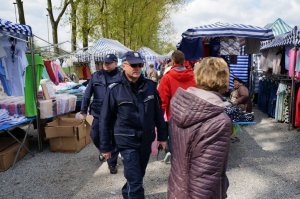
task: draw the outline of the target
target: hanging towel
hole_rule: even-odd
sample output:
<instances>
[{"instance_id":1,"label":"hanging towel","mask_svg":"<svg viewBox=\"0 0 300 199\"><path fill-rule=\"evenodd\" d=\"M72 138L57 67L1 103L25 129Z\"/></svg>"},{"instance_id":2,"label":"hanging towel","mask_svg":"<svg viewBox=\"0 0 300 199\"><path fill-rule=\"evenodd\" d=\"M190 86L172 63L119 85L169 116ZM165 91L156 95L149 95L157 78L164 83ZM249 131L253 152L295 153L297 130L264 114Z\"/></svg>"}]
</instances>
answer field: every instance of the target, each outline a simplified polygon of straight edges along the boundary
<instances>
[{"instance_id":1,"label":"hanging towel","mask_svg":"<svg viewBox=\"0 0 300 199\"><path fill-rule=\"evenodd\" d=\"M290 77L294 76L294 72L295 72L293 69L293 68L295 64L295 55L296 57L296 64L297 62L297 61L299 55L299 51L294 50L296 49L291 49L289 52L289 75Z\"/></svg>"},{"instance_id":2,"label":"hanging towel","mask_svg":"<svg viewBox=\"0 0 300 199\"><path fill-rule=\"evenodd\" d=\"M58 79L57 80L54 74L54 72L51 65L51 61L49 60L45 60L44 63L45 66L48 74L50 78L51 81L56 85L58 85L59 84Z\"/></svg>"},{"instance_id":3,"label":"hanging towel","mask_svg":"<svg viewBox=\"0 0 300 199\"><path fill-rule=\"evenodd\" d=\"M37 110L35 101L34 96L33 76L32 71L32 62L31 55L27 55L28 65L26 68L25 81L25 116L28 117L33 117L37 115ZM40 82L42 75L44 67L44 65L42 57L38 55L36 55L34 56L35 62L36 82L37 86L37 92L40 85Z\"/></svg>"}]
</instances>

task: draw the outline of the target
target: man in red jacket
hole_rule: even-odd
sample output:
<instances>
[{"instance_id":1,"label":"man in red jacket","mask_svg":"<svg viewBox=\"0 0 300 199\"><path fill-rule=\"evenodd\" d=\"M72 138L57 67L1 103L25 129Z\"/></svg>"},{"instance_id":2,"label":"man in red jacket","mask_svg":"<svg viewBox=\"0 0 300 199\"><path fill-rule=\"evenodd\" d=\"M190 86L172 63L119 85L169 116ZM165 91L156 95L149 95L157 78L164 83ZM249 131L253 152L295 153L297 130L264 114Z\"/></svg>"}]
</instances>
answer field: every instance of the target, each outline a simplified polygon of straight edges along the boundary
<instances>
[{"instance_id":1,"label":"man in red jacket","mask_svg":"<svg viewBox=\"0 0 300 199\"><path fill-rule=\"evenodd\" d=\"M175 51L174 51L171 57L171 61L172 65L171 69L163 76L160 82L158 89L162 102L162 109L163 113L165 113L167 117L167 121L171 120L170 119L170 103L171 99L174 95L177 89L180 87L184 89L195 86L195 82L194 75L192 69L189 68L189 69L184 66L185 57L183 53L181 51L177 50Z\"/></svg>"},{"instance_id":2,"label":"man in red jacket","mask_svg":"<svg viewBox=\"0 0 300 199\"><path fill-rule=\"evenodd\" d=\"M185 57L182 51L177 50L172 53L171 59L171 63L172 65L170 70L165 74L163 76L160 82L158 89L158 91L162 101L162 110L165 115L166 113L166 117L167 121L165 122L169 122L171 116L170 113L170 103L172 98L179 87L186 89L190 87L194 87L196 84L193 72L191 68L188 68L184 65ZM170 142L170 129L169 131L169 141L168 143L169 147L168 147L170 152L172 153L172 146ZM165 162L168 162L168 159L170 156L169 152L164 159Z\"/></svg>"}]
</instances>

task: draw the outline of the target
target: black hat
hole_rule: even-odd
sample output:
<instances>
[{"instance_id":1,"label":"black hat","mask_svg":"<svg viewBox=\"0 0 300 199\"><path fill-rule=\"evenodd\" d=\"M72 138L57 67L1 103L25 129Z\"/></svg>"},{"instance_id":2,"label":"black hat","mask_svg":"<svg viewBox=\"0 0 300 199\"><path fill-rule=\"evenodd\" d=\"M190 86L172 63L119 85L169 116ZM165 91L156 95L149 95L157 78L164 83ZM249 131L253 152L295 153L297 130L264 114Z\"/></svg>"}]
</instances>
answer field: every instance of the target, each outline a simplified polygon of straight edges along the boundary
<instances>
[{"instance_id":1,"label":"black hat","mask_svg":"<svg viewBox=\"0 0 300 199\"><path fill-rule=\"evenodd\" d=\"M139 64L144 63L144 61L140 54L140 53L132 51L129 51L125 53L122 58L122 62L126 61L130 64Z\"/></svg>"},{"instance_id":2,"label":"black hat","mask_svg":"<svg viewBox=\"0 0 300 199\"><path fill-rule=\"evenodd\" d=\"M118 57L117 59L116 55L112 54L107 54L104 59L104 62L107 63L118 62Z\"/></svg>"},{"instance_id":3,"label":"black hat","mask_svg":"<svg viewBox=\"0 0 300 199\"><path fill-rule=\"evenodd\" d=\"M234 78L233 81L238 81L238 82L243 84L244 82L239 78Z\"/></svg>"}]
</instances>

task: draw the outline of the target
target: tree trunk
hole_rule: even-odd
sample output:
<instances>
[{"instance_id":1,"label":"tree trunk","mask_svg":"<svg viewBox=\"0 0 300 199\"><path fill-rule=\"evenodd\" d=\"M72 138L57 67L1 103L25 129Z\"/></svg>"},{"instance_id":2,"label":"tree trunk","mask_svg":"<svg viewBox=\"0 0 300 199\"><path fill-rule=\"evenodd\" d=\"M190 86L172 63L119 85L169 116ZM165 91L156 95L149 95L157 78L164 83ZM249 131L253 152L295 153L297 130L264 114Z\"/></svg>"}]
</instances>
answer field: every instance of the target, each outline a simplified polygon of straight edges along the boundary
<instances>
[{"instance_id":1,"label":"tree trunk","mask_svg":"<svg viewBox=\"0 0 300 199\"><path fill-rule=\"evenodd\" d=\"M88 32L89 27L88 22L88 10L89 4L88 0L84 0L84 4L83 7L84 5L83 14L83 21L82 32L83 36L82 34L83 40L83 48L88 47L88 36L89 30Z\"/></svg>"},{"instance_id":2,"label":"tree trunk","mask_svg":"<svg viewBox=\"0 0 300 199\"><path fill-rule=\"evenodd\" d=\"M21 0L16 0L18 10L19 18L19 22L20 24L24 24L24 25L26 24L25 19L23 5L23 1Z\"/></svg>"},{"instance_id":3,"label":"tree trunk","mask_svg":"<svg viewBox=\"0 0 300 199\"><path fill-rule=\"evenodd\" d=\"M58 37L57 28L58 24L54 24L53 26L52 24L52 33L54 48L54 52L57 54L59 54L59 49L57 45L58 43Z\"/></svg>"},{"instance_id":4,"label":"tree trunk","mask_svg":"<svg viewBox=\"0 0 300 199\"><path fill-rule=\"evenodd\" d=\"M69 5L70 1L66 0L64 0L64 2L63 7L58 16L56 20L54 18L52 6L52 2L51 0L47 0L47 9L49 16L52 28L52 35L53 39L54 51L55 53L59 53L59 49L57 45L58 43L58 36L57 31L58 25L60 21L61 18L66 10L67 6Z\"/></svg>"},{"instance_id":5,"label":"tree trunk","mask_svg":"<svg viewBox=\"0 0 300 199\"><path fill-rule=\"evenodd\" d=\"M77 48L76 43L77 45L77 22L76 18L77 8L77 4L72 1L71 2L71 47L72 53L74 50L75 52Z\"/></svg>"}]
</instances>

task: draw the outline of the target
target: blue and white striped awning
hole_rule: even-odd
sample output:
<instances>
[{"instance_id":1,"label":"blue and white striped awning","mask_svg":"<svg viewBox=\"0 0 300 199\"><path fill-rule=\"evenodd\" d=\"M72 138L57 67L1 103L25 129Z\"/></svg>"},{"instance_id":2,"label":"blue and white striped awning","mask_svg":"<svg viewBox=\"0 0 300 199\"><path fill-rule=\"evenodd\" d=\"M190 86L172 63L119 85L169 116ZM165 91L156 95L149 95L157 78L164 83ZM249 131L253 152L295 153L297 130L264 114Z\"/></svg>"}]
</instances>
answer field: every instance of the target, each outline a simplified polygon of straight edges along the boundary
<instances>
[{"instance_id":1,"label":"blue and white striped awning","mask_svg":"<svg viewBox=\"0 0 300 199\"><path fill-rule=\"evenodd\" d=\"M237 24L233 24L217 22L218 23L208 25L198 26L200 27L191 28L182 33L182 37L188 38L209 37L225 37L229 36L240 37L248 37L262 39L272 39L274 36L271 29L267 29L255 26L249 25Z\"/></svg>"},{"instance_id":2,"label":"blue and white striped awning","mask_svg":"<svg viewBox=\"0 0 300 199\"><path fill-rule=\"evenodd\" d=\"M138 51L141 55L146 61L154 61L158 59L163 59L164 57L164 56L157 53L151 49L146 47L141 47Z\"/></svg>"},{"instance_id":3,"label":"blue and white striped awning","mask_svg":"<svg viewBox=\"0 0 300 199\"><path fill-rule=\"evenodd\" d=\"M94 58L95 61L99 62L103 61L105 56L108 54L114 54L118 57L120 57L125 53L128 51L132 51L132 50L128 48L119 42L120 41L104 38L100 38L93 46L86 51L85 52L77 53L76 56L77 57L79 62L88 62L92 59L90 58Z\"/></svg>"},{"instance_id":4,"label":"blue and white striped awning","mask_svg":"<svg viewBox=\"0 0 300 199\"><path fill-rule=\"evenodd\" d=\"M118 57L120 57L125 53L128 51L132 51L132 50L128 48L119 42L120 41L104 38L102 38L98 40L93 47L87 50L86 52L95 58L95 61L103 61L105 55L110 54L114 54Z\"/></svg>"},{"instance_id":5,"label":"blue and white striped awning","mask_svg":"<svg viewBox=\"0 0 300 199\"><path fill-rule=\"evenodd\" d=\"M0 18L0 32L6 35L11 35L24 38L24 37L28 36L32 36L32 31L31 27L27 25L23 25L11 22Z\"/></svg>"},{"instance_id":6,"label":"blue and white striped awning","mask_svg":"<svg viewBox=\"0 0 300 199\"><path fill-rule=\"evenodd\" d=\"M261 41L261 45L260 50L264 50L266 49L278 47L285 46L295 46L300 45L300 31L296 26L293 30L284 34L276 36L273 40L263 41Z\"/></svg>"}]
</instances>

